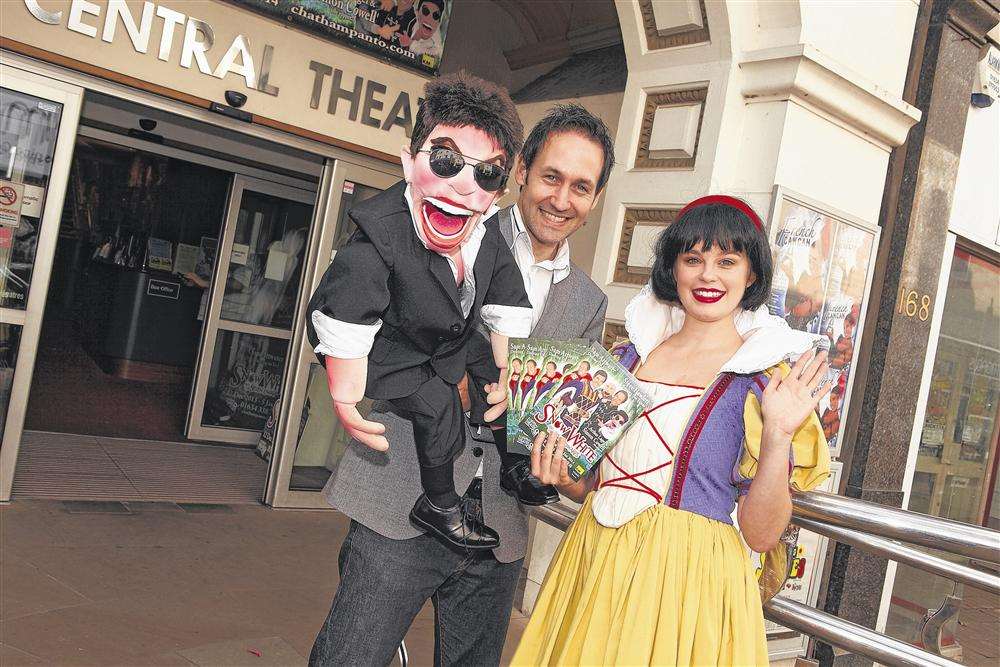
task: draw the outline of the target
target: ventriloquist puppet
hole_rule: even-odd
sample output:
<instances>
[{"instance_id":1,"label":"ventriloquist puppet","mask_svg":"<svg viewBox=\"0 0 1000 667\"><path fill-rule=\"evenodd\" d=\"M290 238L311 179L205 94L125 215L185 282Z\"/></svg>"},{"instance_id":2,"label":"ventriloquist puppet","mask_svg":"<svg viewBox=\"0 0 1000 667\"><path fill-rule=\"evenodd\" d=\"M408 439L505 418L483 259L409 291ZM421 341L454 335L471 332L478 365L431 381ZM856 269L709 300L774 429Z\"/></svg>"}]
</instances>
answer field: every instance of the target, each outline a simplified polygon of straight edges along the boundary
<instances>
[{"instance_id":1,"label":"ventriloquist puppet","mask_svg":"<svg viewBox=\"0 0 1000 667\"><path fill-rule=\"evenodd\" d=\"M531 326L531 309L517 265L494 220L483 223L496 209L496 201L503 195L510 166L523 140L523 129L508 94L493 85L463 74L428 82L409 145L400 152L405 180L357 206L348 213L358 229L333 260L309 304L309 337L326 370L338 419L353 438L377 451L388 450L383 425L362 418L355 405L365 396L390 403L393 411L412 421L423 491L410 513L411 522L446 541L471 549L493 549L500 543L497 533L463 509L455 488L452 463L464 446L466 430L458 383L470 372L471 421L482 424L497 418L504 405L489 405L484 387L499 381L506 387L507 338L528 336ZM493 429L505 476L512 471L514 460L506 451L505 428ZM501 479L502 487L520 496L515 480Z\"/></svg>"}]
</instances>

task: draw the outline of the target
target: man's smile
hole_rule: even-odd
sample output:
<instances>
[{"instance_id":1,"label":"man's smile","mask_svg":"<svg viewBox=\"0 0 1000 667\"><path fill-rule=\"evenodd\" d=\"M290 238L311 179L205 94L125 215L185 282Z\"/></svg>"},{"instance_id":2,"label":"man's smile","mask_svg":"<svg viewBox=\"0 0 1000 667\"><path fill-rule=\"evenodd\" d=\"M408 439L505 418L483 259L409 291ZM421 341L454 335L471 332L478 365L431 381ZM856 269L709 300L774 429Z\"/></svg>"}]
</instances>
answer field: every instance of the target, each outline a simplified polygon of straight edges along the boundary
<instances>
[{"instance_id":1,"label":"man's smile","mask_svg":"<svg viewBox=\"0 0 1000 667\"><path fill-rule=\"evenodd\" d=\"M554 213L539 207L538 209L543 219L553 224L562 224L571 219L571 216Z\"/></svg>"}]
</instances>

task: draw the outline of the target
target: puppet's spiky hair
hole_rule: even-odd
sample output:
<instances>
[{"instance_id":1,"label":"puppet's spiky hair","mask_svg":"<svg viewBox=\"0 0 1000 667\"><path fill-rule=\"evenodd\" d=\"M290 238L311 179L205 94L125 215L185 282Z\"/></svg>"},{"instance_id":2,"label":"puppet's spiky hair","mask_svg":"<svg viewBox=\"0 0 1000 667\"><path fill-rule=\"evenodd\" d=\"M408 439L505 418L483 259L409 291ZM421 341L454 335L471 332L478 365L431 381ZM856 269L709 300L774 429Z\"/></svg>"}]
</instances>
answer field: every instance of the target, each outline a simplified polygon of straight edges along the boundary
<instances>
[{"instance_id":1,"label":"puppet's spiky hair","mask_svg":"<svg viewBox=\"0 0 1000 667\"><path fill-rule=\"evenodd\" d=\"M497 85L463 72L445 76L427 83L424 89L424 98L416 117L411 140L411 152L415 153L422 148L430 134L437 125L446 125L458 127L473 127L481 130L491 137L505 154L508 167L523 144L523 127L514 105L505 89Z\"/></svg>"}]
</instances>

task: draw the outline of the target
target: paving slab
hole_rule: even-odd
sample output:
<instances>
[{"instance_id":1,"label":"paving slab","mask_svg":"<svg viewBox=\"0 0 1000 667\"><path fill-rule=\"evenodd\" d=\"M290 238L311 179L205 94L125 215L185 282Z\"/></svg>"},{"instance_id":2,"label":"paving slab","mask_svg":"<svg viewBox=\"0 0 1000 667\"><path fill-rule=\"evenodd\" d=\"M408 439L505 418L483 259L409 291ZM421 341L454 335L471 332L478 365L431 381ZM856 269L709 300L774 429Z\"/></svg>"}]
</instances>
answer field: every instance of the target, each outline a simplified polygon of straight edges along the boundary
<instances>
[{"instance_id":1,"label":"paving slab","mask_svg":"<svg viewBox=\"0 0 1000 667\"><path fill-rule=\"evenodd\" d=\"M23 665L40 665L45 664L45 661L39 657L28 653L8 644L0 643L0 665L7 667L19 667Z\"/></svg>"},{"instance_id":2,"label":"paving slab","mask_svg":"<svg viewBox=\"0 0 1000 667\"><path fill-rule=\"evenodd\" d=\"M70 512L61 500L16 501L0 507L0 666L25 665L304 665L314 638L326 616L338 582L337 555L350 521L333 511L276 510L257 505L233 505L222 511L187 511L175 503L121 503L128 513ZM420 612L407 637L413 666L430 665L433 654L433 609L429 602ZM508 638L519 635L524 621L515 611Z\"/></svg>"},{"instance_id":3,"label":"paving slab","mask_svg":"<svg viewBox=\"0 0 1000 667\"><path fill-rule=\"evenodd\" d=\"M4 555L0 572L0 620L7 621L16 618L89 603L89 599L68 585L33 565L17 557Z\"/></svg>"},{"instance_id":4,"label":"paving slab","mask_svg":"<svg viewBox=\"0 0 1000 667\"><path fill-rule=\"evenodd\" d=\"M307 658L299 654L290 644L279 637L262 637L221 642L179 651L178 654L199 667L247 666L274 667L291 667L306 666Z\"/></svg>"}]
</instances>

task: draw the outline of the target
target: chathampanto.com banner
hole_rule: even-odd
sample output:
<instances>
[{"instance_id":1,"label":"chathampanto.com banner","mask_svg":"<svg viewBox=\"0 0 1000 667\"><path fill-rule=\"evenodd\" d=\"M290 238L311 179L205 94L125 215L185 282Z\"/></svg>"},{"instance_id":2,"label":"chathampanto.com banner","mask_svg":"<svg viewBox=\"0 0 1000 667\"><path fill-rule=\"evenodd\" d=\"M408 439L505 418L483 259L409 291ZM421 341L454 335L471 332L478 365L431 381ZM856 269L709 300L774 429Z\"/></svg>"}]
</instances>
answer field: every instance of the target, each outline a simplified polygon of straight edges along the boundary
<instances>
[{"instance_id":1,"label":"chathampanto.com banner","mask_svg":"<svg viewBox=\"0 0 1000 667\"><path fill-rule=\"evenodd\" d=\"M431 74L435 74L440 65L452 0L228 0L233 3L270 16L281 18L317 35L338 40Z\"/></svg>"}]
</instances>

